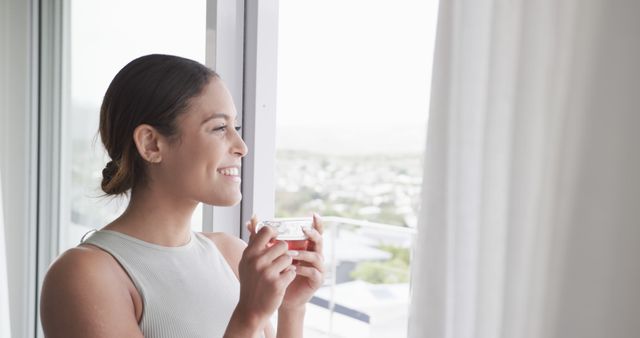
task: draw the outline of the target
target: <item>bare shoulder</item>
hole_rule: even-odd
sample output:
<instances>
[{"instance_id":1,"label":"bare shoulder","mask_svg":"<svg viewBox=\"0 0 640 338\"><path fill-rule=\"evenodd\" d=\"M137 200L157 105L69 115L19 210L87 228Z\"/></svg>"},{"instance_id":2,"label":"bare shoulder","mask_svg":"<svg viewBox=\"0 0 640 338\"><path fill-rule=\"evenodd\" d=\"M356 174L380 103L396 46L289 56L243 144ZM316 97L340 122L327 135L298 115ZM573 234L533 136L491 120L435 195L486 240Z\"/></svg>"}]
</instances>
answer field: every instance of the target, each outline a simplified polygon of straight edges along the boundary
<instances>
[{"instance_id":1,"label":"bare shoulder","mask_svg":"<svg viewBox=\"0 0 640 338\"><path fill-rule=\"evenodd\" d=\"M113 259L106 252L90 246L79 246L68 250L58 257L51 265L45 277L43 285L43 303L51 296L55 296L60 291L68 292L72 291L77 294L91 292L95 285L105 284L114 277L113 271L114 265ZM118 286L109 284L106 288L111 289Z\"/></svg>"},{"instance_id":2,"label":"bare shoulder","mask_svg":"<svg viewBox=\"0 0 640 338\"><path fill-rule=\"evenodd\" d=\"M247 245L242 239L225 233L219 232L207 233L209 232L203 232L201 233L212 241L220 251L234 271L237 277L238 275L238 266L244 251Z\"/></svg>"},{"instance_id":3,"label":"bare shoulder","mask_svg":"<svg viewBox=\"0 0 640 338\"><path fill-rule=\"evenodd\" d=\"M43 329L47 337L111 337L116 336L143 337L138 327L132 300L128 287L123 281L122 272L117 262L107 253L97 248L85 245L69 249L53 262L46 275L43 284L41 298L41 313Z\"/></svg>"},{"instance_id":4,"label":"bare shoulder","mask_svg":"<svg viewBox=\"0 0 640 338\"><path fill-rule=\"evenodd\" d=\"M202 232L202 234L211 240L215 243L219 250L223 251L233 251L242 253L247 245L243 240L239 238L226 233L220 232Z\"/></svg>"}]
</instances>

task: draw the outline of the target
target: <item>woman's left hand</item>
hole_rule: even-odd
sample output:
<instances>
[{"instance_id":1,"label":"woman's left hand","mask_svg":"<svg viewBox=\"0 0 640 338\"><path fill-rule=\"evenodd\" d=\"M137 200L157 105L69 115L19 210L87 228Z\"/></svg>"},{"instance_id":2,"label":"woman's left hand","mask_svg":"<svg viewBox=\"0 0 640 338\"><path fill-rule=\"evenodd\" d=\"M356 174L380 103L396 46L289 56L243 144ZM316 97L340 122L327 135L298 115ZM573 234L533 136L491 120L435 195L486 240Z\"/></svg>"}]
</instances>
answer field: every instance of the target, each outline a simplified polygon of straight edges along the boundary
<instances>
[{"instance_id":1,"label":"woman's left hand","mask_svg":"<svg viewBox=\"0 0 640 338\"><path fill-rule=\"evenodd\" d=\"M290 251L293 259L298 261L296 264L296 276L293 282L290 283L286 290L280 310L294 310L302 307L309 301L316 291L324 283L324 268L323 245L322 235L323 229L322 221L318 215L314 213L313 218L313 228L308 230L304 230L305 234L309 237L309 243L306 251Z\"/></svg>"}]
</instances>

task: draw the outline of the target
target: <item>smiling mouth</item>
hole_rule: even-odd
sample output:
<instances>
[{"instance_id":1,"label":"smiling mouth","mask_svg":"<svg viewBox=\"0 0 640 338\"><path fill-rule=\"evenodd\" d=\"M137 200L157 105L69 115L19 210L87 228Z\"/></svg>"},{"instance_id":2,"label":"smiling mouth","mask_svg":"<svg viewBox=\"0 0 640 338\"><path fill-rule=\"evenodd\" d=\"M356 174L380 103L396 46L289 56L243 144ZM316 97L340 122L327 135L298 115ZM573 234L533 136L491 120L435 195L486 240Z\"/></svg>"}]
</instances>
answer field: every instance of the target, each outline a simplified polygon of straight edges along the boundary
<instances>
[{"instance_id":1,"label":"smiling mouth","mask_svg":"<svg viewBox=\"0 0 640 338\"><path fill-rule=\"evenodd\" d=\"M222 168L217 170L217 172L226 177L234 182L238 183L241 182L240 172L240 168L238 167L228 167L226 168Z\"/></svg>"},{"instance_id":2,"label":"smiling mouth","mask_svg":"<svg viewBox=\"0 0 640 338\"><path fill-rule=\"evenodd\" d=\"M217 171L223 175L225 176L238 177L240 174L240 169L236 167L229 167L231 168L226 168L218 169Z\"/></svg>"}]
</instances>

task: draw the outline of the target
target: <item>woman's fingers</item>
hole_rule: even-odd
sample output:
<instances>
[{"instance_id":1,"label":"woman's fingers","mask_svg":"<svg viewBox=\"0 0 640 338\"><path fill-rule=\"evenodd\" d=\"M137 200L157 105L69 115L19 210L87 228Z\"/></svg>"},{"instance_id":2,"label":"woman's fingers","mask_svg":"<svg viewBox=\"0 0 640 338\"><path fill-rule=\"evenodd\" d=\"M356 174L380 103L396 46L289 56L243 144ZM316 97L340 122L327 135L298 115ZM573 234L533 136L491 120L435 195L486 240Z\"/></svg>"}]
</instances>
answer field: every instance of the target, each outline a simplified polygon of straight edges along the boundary
<instances>
[{"instance_id":1,"label":"woman's fingers","mask_svg":"<svg viewBox=\"0 0 640 338\"><path fill-rule=\"evenodd\" d=\"M276 240L272 246L267 249L261 254L261 258L265 260L266 261L271 262L273 261L282 255L285 254L288 248L286 242L282 241L278 241Z\"/></svg>"},{"instance_id":2,"label":"woman's fingers","mask_svg":"<svg viewBox=\"0 0 640 338\"><path fill-rule=\"evenodd\" d=\"M245 226L249 234L249 241L252 242L255 236L255 230L252 226L250 221L246 222Z\"/></svg>"},{"instance_id":3,"label":"woman's fingers","mask_svg":"<svg viewBox=\"0 0 640 338\"><path fill-rule=\"evenodd\" d=\"M280 273L280 276L285 286L286 287L296 278L297 274L296 275L297 267L293 265L291 265L288 267Z\"/></svg>"},{"instance_id":4,"label":"woman's fingers","mask_svg":"<svg viewBox=\"0 0 640 338\"><path fill-rule=\"evenodd\" d=\"M321 235L323 232L324 226L320 216L316 213L313 213L313 226Z\"/></svg>"},{"instance_id":5,"label":"woman's fingers","mask_svg":"<svg viewBox=\"0 0 640 338\"><path fill-rule=\"evenodd\" d=\"M274 260L273 261L269 268L270 270L271 268L274 273L281 273L288 268L292 266L292 257L289 255L285 253ZM294 271L295 270L296 266L293 266Z\"/></svg>"},{"instance_id":6,"label":"woman's fingers","mask_svg":"<svg viewBox=\"0 0 640 338\"><path fill-rule=\"evenodd\" d=\"M324 269L324 260L322 255L316 252L308 251L288 251L287 253L294 259L298 261L302 261L310 264L310 266L314 267L322 272Z\"/></svg>"},{"instance_id":7,"label":"woman's fingers","mask_svg":"<svg viewBox=\"0 0 640 338\"><path fill-rule=\"evenodd\" d=\"M324 280L323 279L323 275L319 270L314 267L304 266L297 266L295 273L298 275L306 277L311 280L311 284L315 287L323 284Z\"/></svg>"},{"instance_id":8,"label":"woman's fingers","mask_svg":"<svg viewBox=\"0 0 640 338\"><path fill-rule=\"evenodd\" d=\"M245 226L248 232L253 235L254 233L255 235L255 228L253 226L251 221L247 221L245 224Z\"/></svg>"},{"instance_id":9,"label":"woman's fingers","mask_svg":"<svg viewBox=\"0 0 640 338\"><path fill-rule=\"evenodd\" d=\"M268 243L276 238L278 234L273 228L269 226L265 226L259 230L257 234L253 235L249 242L247 250L252 254L261 254L262 249L266 247Z\"/></svg>"},{"instance_id":10,"label":"woman's fingers","mask_svg":"<svg viewBox=\"0 0 640 338\"><path fill-rule=\"evenodd\" d=\"M258 222L257 217L254 213L251 218L249 222L250 230L251 231L255 233L257 224Z\"/></svg>"},{"instance_id":11,"label":"woman's fingers","mask_svg":"<svg viewBox=\"0 0 640 338\"><path fill-rule=\"evenodd\" d=\"M248 231L250 236L249 235L250 241L256 233L256 228L258 221L256 215L254 214L251 218L250 220L245 223L245 226Z\"/></svg>"},{"instance_id":12,"label":"woman's fingers","mask_svg":"<svg viewBox=\"0 0 640 338\"><path fill-rule=\"evenodd\" d=\"M308 236L310 241L311 241L309 249L309 251L314 251L320 254L322 254L323 250L323 239L321 234L315 229L305 229L303 228L304 233Z\"/></svg>"}]
</instances>

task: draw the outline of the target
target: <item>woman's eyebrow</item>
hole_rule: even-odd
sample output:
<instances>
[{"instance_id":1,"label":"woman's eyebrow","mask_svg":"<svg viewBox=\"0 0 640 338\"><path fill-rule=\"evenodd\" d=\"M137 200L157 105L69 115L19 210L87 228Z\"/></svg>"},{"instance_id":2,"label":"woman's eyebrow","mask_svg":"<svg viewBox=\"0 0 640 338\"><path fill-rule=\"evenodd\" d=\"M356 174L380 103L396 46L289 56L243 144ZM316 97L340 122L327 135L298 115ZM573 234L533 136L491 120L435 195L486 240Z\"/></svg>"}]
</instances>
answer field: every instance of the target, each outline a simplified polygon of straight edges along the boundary
<instances>
[{"instance_id":1,"label":"woman's eyebrow","mask_svg":"<svg viewBox=\"0 0 640 338\"><path fill-rule=\"evenodd\" d=\"M219 118L223 118L229 120L230 118L230 116L228 114L224 113L215 113L211 115L210 115L203 120L201 124L204 124L209 121L213 119Z\"/></svg>"}]
</instances>

